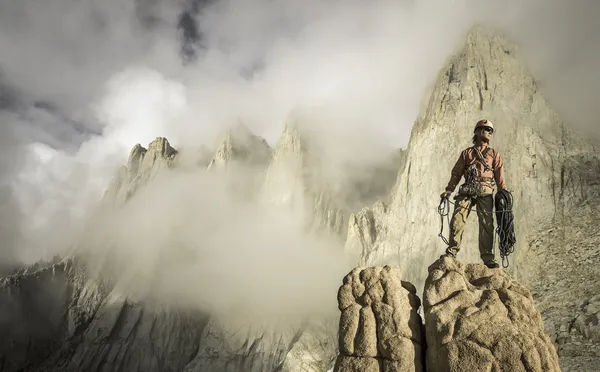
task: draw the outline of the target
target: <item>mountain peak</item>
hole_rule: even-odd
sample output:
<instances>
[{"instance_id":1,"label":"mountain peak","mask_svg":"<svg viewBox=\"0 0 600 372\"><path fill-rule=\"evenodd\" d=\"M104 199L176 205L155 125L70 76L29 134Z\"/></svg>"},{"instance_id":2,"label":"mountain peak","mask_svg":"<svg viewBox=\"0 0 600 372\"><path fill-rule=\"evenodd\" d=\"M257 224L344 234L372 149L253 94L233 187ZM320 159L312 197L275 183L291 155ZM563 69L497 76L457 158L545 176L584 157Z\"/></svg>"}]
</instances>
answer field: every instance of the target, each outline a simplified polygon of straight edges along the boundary
<instances>
[{"instance_id":1,"label":"mountain peak","mask_svg":"<svg viewBox=\"0 0 600 372\"><path fill-rule=\"evenodd\" d=\"M173 147L165 137L157 137L150 142L147 148L138 143L132 147L126 167L121 167L107 189L104 195L104 200L116 205L122 204L131 197L138 188L145 184L156 175L161 168L169 168L173 166L175 159L179 152Z\"/></svg>"},{"instance_id":2,"label":"mountain peak","mask_svg":"<svg viewBox=\"0 0 600 372\"><path fill-rule=\"evenodd\" d=\"M222 134L219 139L220 143L218 144L217 149L213 158L208 166L208 169L213 169L216 167L224 166L233 161L241 161L248 165L267 165L271 154L271 149L266 140L261 137L257 136L253 133L243 124L237 123Z\"/></svg>"},{"instance_id":3,"label":"mountain peak","mask_svg":"<svg viewBox=\"0 0 600 372\"><path fill-rule=\"evenodd\" d=\"M156 137L148 146L148 153L155 153L160 156L164 158L169 158L177 154L177 150L172 147L169 142L165 137Z\"/></svg>"}]
</instances>

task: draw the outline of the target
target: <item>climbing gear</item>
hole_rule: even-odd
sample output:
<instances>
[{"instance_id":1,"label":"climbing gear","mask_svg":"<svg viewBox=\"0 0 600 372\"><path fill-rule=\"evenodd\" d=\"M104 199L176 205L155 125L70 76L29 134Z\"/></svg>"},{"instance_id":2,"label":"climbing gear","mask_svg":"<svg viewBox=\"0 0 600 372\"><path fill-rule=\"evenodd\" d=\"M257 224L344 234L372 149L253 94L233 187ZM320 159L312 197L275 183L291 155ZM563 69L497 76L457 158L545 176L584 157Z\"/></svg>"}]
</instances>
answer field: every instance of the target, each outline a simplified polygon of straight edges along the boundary
<instances>
[{"instance_id":1,"label":"climbing gear","mask_svg":"<svg viewBox=\"0 0 600 372\"><path fill-rule=\"evenodd\" d=\"M488 127L492 129L492 134L494 131L494 126L492 122L486 119L482 119L477 122L475 127L474 129L474 133L478 128L483 127Z\"/></svg>"},{"instance_id":2,"label":"climbing gear","mask_svg":"<svg viewBox=\"0 0 600 372\"><path fill-rule=\"evenodd\" d=\"M444 224L444 217L447 217L447 221L450 230L450 219L449 215L450 209L450 205L449 207L450 202L448 198L448 196L444 197L442 197L440 203L438 207L438 214L440 215L441 223L441 229L439 234L438 235L446 245L449 245L449 241L443 236Z\"/></svg>"},{"instance_id":3,"label":"climbing gear","mask_svg":"<svg viewBox=\"0 0 600 372\"><path fill-rule=\"evenodd\" d=\"M489 167L489 166L485 160L485 157L490 150L491 149L490 147L486 147L482 153L474 144L473 149L475 152L476 156L479 161L483 166L486 171L493 171L493 169Z\"/></svg>"},{"instance_id":4,"label":"climbing gear","mask_svg":"<svg viewBox=\"0 0 600 372\"><path fill-rule=\"evenodd\" d=\"M483 193L483 189L481 185L477 180L479 176L479 173L475 164L475 162L466 168L464 175L465 179L465 183L459 186L458 194L464 196L473 198L478 196Z\"/></svg>"},{"instance_id":5,"label":"climbing gear","mask_svg":"<svg viewBox=\"0 0 600 372\"><path fill-rule=\"evenodd\" d=\"M464 173L465 181L459 188L458 194L472 198L477 197L483 194L483 188L482 183L484 182L489 184L489 185L492 190L495 185L493 178L489 177L482 177L476 165L475 161L466 168ZM476 156L476 160L484 167L485 171L493 171L493 169L489 166L485 160L485 157L491 149L490 147L486 147L482 153L476 146L472 146L473 150Z\"/></svg>"},{"instance_id":6,"label":"climbing gear","mask_svg":"<svg viewBox=\"0 0 600 372\"><path fill-rule=\"evenodd\" d=\"M507 268L509 264L508 255L514 252L514 246L516 243L516 237L514 227L514 216L512 211L513 205L513 198L511 192L505 189L500 189L495 197L495 205L497 225L496 231L499 237L499 249L502 260L503 267ZM506 266L504 264L506 259Z\"/></svg>"},{"instance_id":7,"label":"climbing gear","mask_svg":"<svg viewBox=\"0 0 600 372\"><path fill-rule=\"evenodd\" d=\"M508 256L514 252L514 246L516 243L516 237L514 229L514 216L512 211L513 203L512 193L505 189L500 189L495 196L495 211L487 212L482 213L488 213L495 214L497 225L496 232L499 237L499 249L502 260L502 267L506 269L509 265ZM438 207L438 214L440 215L441 227L440 232L438 235L447 246L450 246L449 239L443 236L444 226L444 218L445 216L450 230L450 203L457 208L462 208L461 206L451 202L447 196L446 198L442 198ZM494 261L483 262L487 267L496 268L498 264ZM447 252L445 254L452 254Z\"/></svg>"}]
</instances>

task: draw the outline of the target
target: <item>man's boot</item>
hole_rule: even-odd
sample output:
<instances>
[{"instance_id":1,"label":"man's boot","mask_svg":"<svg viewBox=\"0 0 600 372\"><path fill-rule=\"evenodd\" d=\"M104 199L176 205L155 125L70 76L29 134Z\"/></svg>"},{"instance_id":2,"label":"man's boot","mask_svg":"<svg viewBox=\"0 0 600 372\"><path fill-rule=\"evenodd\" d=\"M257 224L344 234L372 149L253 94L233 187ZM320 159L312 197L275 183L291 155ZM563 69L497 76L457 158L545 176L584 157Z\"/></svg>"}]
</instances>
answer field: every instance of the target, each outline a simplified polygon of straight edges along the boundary
<instances>
[{"instance_id":1,"label":"man's boot","mask_svg":"<svg viewBox=\"0 0 600 372\"><path fill-rule=\"evenodd\" d=\"M485 262L484 263L487 267L492 269L501 267L499 265L496 261L492 259Z\"/></svg>"}]
</instances>

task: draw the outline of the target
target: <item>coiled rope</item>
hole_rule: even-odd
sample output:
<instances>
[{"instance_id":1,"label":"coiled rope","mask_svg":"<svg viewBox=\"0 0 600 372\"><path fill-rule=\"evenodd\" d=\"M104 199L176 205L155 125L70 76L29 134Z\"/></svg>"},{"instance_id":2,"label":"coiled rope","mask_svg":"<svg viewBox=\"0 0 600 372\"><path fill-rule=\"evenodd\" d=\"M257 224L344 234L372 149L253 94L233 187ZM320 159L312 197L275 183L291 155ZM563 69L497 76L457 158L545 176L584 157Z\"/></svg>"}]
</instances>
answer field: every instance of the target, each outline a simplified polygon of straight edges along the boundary
<instances>
[{"instance_id":1,"label":"coiled rope","mask_svg":"<svg viewBox=\"0 0 600 372\"><path fill-rule=\"evenodd\" d=\"M516 243L516 236L514 226L514 215L512 211L513 205L513 199L512 195L508 190L500 189L496 195L495 200L497 227L496 231L499 237L499 249L504 269L509 266L508 255L514 252L514 247ZM506 267L504 264L506 259Z\"/></svg>"}]
</instances>

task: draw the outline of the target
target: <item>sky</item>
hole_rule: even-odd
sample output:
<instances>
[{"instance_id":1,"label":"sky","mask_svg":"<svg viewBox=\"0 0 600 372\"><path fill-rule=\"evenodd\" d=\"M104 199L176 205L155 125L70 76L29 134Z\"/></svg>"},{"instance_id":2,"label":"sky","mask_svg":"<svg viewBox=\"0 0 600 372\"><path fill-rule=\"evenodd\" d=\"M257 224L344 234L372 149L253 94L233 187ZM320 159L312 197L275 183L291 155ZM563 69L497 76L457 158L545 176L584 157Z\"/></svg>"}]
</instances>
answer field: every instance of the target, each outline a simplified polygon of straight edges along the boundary
<instances>
[{"instance_id":1,"label":"sky","mask_svg":"<svg viewBox=\"0 0 600 372\"><path fill-rule=\"evenodd\" d=\"M232 123L241 122L274 146L292 110L310 110L322 113L323 120L314 120L314 128L332 148L349 150L331 152L343 157L357 151L375 157L387 155L395 148L405 146L425 92L448 57L475 23L489 23L501 28L522 45L527 63L566 123L595 135L597 131L600 45L597 41L600 26L594 17L599 14L600 2L589 0L476 1L472 0L236 0L190 1L143 0L0 0L0 241L0 260L28 263L51 256L73 243L74 231L104 191L117 166L125 163L129 151L137 142L146 145L157 136L166 136L176 148L213 147L215 137Z\"/></svg>"}]
</instances>

